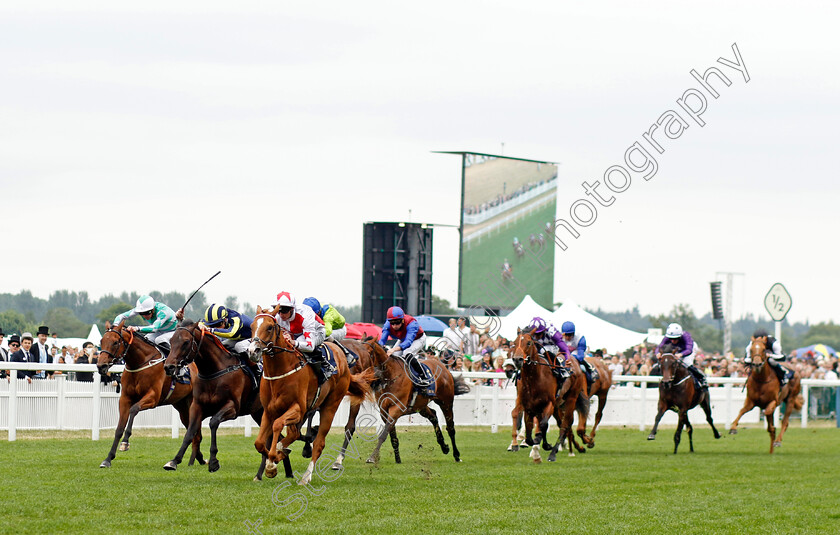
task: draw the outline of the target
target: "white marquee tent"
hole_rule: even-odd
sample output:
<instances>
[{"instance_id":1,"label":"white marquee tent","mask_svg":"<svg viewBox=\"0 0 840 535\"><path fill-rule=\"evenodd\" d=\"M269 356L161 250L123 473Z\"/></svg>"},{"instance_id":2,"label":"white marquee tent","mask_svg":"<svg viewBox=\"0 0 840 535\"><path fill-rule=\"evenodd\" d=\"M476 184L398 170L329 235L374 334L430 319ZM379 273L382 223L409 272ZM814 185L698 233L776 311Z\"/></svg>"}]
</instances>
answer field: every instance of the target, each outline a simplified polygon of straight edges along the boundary
<instances>
[{"instance_id":1,"label":"white marquee tent","mask_svg":"<svg viewBox=\"0 0 840 535\"><path fill-rule=\"evenodd\" d=\"M570 321L575 323L577 331L585 336L590 351L603 348L610 353L615 353L644 342L648 333L640 333L623 328L601 319L581 308L573 300L566 300L558 310L551 312L536 303L530 296L526 296L518 306L506 316L501 318L501 326L499 333L504 337L512 340L516 335L517 329L525 326L536 316L550 320L559 330L563 322Z\"/></svg>"}]
</instances>

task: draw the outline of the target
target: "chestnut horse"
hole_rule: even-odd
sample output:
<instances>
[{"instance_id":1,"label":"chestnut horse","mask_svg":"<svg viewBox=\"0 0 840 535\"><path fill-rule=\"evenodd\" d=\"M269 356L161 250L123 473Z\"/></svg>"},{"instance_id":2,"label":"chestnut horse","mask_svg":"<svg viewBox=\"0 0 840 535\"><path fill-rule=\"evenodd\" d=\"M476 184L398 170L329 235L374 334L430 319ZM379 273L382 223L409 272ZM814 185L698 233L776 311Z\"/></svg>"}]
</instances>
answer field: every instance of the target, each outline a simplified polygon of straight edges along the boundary
<instances>
[{"instance_id":1,"label":"chestnut horse","mask_svg":"<svg viewBox=\"0 0 840 535\"><path fill-rule=\"evenodd\" d=\"M261 420L263 409L259 399L258 390L244 364L226 348L221 343L218 338L201 325L186 319L177 328L170 342L172 348L164 366L167 375L172 377L178 367L195 362L198 372L197 377L193 377L193 402L190 408L189 425L181 446L174 458L164 465L164 469L174 471L181 462L189 442L200 429L204 418L210 416L211 446L208 468L211 473L217 471L220 466L217 456L217 429L222 422L248 414L259 424ZM267 458L264 456L254 480L261 480ZM284 465L286 476L293 477L290 462L286 459Z\"/></svg>"},{"instance_id":2,"label":"chestnut horse","mask_svg":"<svg viewBox=\"0 0 840 535\"><path fill-rule=\"evenodd\" d=\"M591 449L595 445L594 441L597 428L601 420L609 392L612 386L612 376L608 368L603 362L602 358L588 357L585 359L593 368L597 369L598 377L588 388L587 397L597 396L598 400L598 406L595 417L595 420L588 438L587 447ZM586 421L586 417L578 410L579 420ZM579 429L578 433L583 441L584 437Z\"/></svg>"},{"instance_id":3,"label":"chestnut horse","mask_svg":"<svg viewBox=\"0 0 840 535\"><path fill-rule=\"evenodd\" d=\"M674 354L672 349L666 345L660 360L662 378L659 384L659 392L658 411L653 428L647 439L654 440L660 420L668 409L678 413L678 425L674 435L674 454L676 454L680 442L683 426L687 428L689 439L690 451L694 453L693 444L693 429L688 418L688 411L698 405L702 408L717 440L721 437L713 423L708 389L696 389L692 374L688 370Z\"/></svg>"},{"instance_id":4,"label":"chestnut horse","mask_svg":"<svg viewBox=\"0 0 840 535\"><path fill-rule=\"evenodd\" d=\"M311 460L298 484L305 485L310 482L312 473L325 445L325 438L329 430L338 407L345 395L350 395L352 405L358 405L371 394L370 383L373 377L373 370L351 376L343 351L336 344L324 342L334 353L338 371L320 386L313 368L307 365L304 355L295 348L290 333L279 326L275 318L279 308L263 309L259 305L252 326L252 341L248 349L252 359L262 356L264 369L260 390L260 396L264 411L255 447L259 453L267 456L265 472L266 476L272 478L278 473L276 463L288 457L288 446L300 436L300 427L306 414L311 410L318 409L320 419L318 433L313 442ZM284 428L289 429L285 438L282 434Z\"/></svg>"},{"instance_id":5,"label":"chestnut horse","mask_svg":"<svg viewBox=\"0 0 840 535\"><path fill-rule=\"evenodd\" d=\"M157 347L140 334L136 336L134 332L124 327L124 319L119 325L110 327L103 335L100 343L101 349L98 361L99 374L105 375L114 361L121 358L126 363L121 382L121 394L119 400L119 419L112 446L105 460L99 466L103 468L109 468L119 445L121 451L127 451L135 417L140 411L164 405L172 405L179 413L183 426L188 427L190 406L192 402L192 385L174 382L174 378L166 377L163 365L164 359ZM199 448L201 436L200 431L192 438L192 451L189 466L196 460L201 464L206 464ZM192 378L197 375L197 367L191 364L190 369Z\"/></svg>"},{"instance_id":6,"label":"chestnut horse","mask_svg":"<svg viewBox=\"0 0 840 535\"><path fill-rule=\"evenodd\" d=\"M412 381L408 373L406 362L398 357L388 355L385 349L376 342L366 338L366 344L372 349L372 356L376 370L376 379L373 385L381 417L385 425L380 432L376 446L366 462L371 463L378 462L381 447L386 437L390 436L396 463L401 463L398 439L395 426L398 419L403 416L417 413L429 420L434 427L437 440L444 454L448 454L449 448L444 439L436 412L428 403L432 400L441 410L445 418L447 432L452 443L453 456L456 462L461 462L460 453L456 445L453 409L454 396L469 392L470 388L461 377L455 378L442 361L435 359L428 359L421 361L428 366L435 381L435 394L434 398L416 392Z\"/></svg>"},{"instance_id":7,"label":"chestnut horse","mask_svg":"<svg viewBox=\"0 0 840 535\"><path fill-rule=\"evenodd\" d=\"M729 433L736 434L738 422L743 415L757 406L763 410L767 423L767 430L770 436L770 453L774 453L774 448L781 447L783 436L788 426L790 416L793 410L798 410L802 408L804 401L800 393L801 387L801 377L798 371L794 371L794 375L784 388L780 388L780 383L776 374L767 362L766 347L763 339L759 340L752 338L750 372L746 381L747 397L741 410L731 425ZM774 414L776 407L780 405L785 402L785 409L781 424L781 429L776 441L776 428L774 424Z\"/></svg>"},{"instance_id":8,"label":"chestnut horse","mask_svg":"<svg viewBox=\"0 0 840 535\"><path fill-rule=\"evenodd\" d=\"M553 365L548 358L539 353L539 344L533 340L531 331L521 331L514 342L514 359L523 359L521 378L517 385L517 399L513 414L513 439L516 443L520 416L516 411L520 409L525 418L526 444L532 447L531 457L536 462L541 462L538 445L541 440L543 449L551 451L548 460L554 462L563 438L568 434L570 456L574 456L573 446L580 452L586 452L576 441L571 431L575 409L579 411L579 419L577 433L586 444L590 440L585 434L585 428L589 407L589 399L586 395L586 378L575 358L569 359L571 375L560 384L552 372ZM559 435L556 443L552 447L547 440L548 423L553 414L559 428ZM538 417L540 432L532 439L534 417Z\"/></svg>"}]
</instances>

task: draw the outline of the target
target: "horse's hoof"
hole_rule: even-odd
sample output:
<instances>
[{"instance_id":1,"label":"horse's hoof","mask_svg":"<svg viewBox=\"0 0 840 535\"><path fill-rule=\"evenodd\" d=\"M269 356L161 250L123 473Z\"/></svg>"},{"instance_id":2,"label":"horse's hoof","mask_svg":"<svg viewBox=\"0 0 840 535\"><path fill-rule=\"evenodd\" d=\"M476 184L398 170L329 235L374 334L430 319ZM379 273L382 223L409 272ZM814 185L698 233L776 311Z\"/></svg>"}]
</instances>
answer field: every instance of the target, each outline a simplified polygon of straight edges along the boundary
<instances>
[{"instance_id":1,"label":"horse's hoof","mask_svg":"<svg viewBox=\"0 0 840 535\"><path fill-rule=\"evenodd\" d=\"M341 470L343 469L343 465L340 463L336 461L331 465L331 469L334 470Z\"/></svg>"},{"instance_id":2,"label":"horse's hoof","mask_svg":"<svg viewBox=\"0 0 840 535\"><path fill-rule=\"evenodd\" d=\"M535 458L534 461L535 464L541 464L542 460L541 458Z\"/></svg>"},{"instance_id":3,"label":"horse's hoof","mask_svg":"<svg viewBox=\"0 0 840 535\"><path fill-rule=\"evenodd\" d=\"M219 460L213 459L208 463L208 469L210 473L215 472L219 470L220 466Z\"/></svg>"},{"instance_id":4,"label":"horse's hoof","mask_svg":"<svg viewBox=\"0 0 840 535\"><path fill-rule=\"evenodd\" d=\"M100 464L100 468L110 468L111 466L111 462L107 460L105 460Z\"/></svg>"},{"instance_id":5,"label":"horse's hoof","mask_svg":"<svg viewBox=\"0 0 840 535\"><path fill-rule=\"evenodd\" d=\"M774 442L773 444L774 448L780 448L782 445L782 443L780 442Z\"/></svg>"},{"instance_id":6,"label":"horse's hoof","mask_svg":"<svg viewBox=\"0 0 840 535\"><path fill-rule=\"evenodd\" d=\"M569 457L575 457L575 453L573 452L572 451L569 455Z\"/></svg>"},{"instance_id":7,"label":"horse's hoof","mask_svg":"<svg viewBox=\"0 0 840 535\"><path fill-rule=\"evenodd\" d=\"M376 461L373 456L370 456L365 462L368 464L375 464L376 462Z\"/></svg>"},{"instance_id":8,"label":"horse's hoof","mask_svg":"<svg viewBox=\"0 0 840 535\"><path fill-rule=\"evenodd\" d=\"M257 482L261 481L261 478L256 476L255 476L253 480L253 481Z\"/></svg>"},{"instance_id":9,"label":"horse's hoof","mask_svg":"<svg viewBox=\"0 0 840 535\"><path fill-rule=\"evenodd\" d=\"M163 468L168 471L175 471L177 468L177 464L172 460L171 460L165 464Z\"/></svg>"},{"instance_id":10,"label":"horse's hoof","mask_svg":"<svg viewBox=\"0 0 840 535\"><path fill-rule=\"evenodd\" d=\"M444 455L447 455L449 452L449 447L445 445L441 446L441 448Z\"/></svg>"},{"instance_id":11,"label":"horse's hoof","mask_svg":"<svg viewBox=\"0 0 840 535\"><path fill-rule=\"evenodd\" d=\"M302 450L301 455L304 458L311 458L312 454L312 450L311 446L307 444Z\"/></svg>"},{"instance_id":12,"label":"horse's hoof","mask_svg":"<svg viewBox=\"0 0 840 535\"><path fill-rule=\"evenodd\" d=\"M460 458L460 457L456 458L455 457L455 462L459 463L463 461Z\"/></svg>"},{"instance_id":13,"label":"horse's hoof","mask_svg":"<svg viewBox=\"0 0 840 535\"><path fill-rule=\"evenodd\" d=\"M265 476L269 478L272 478L276 477L277 473L278 472L276 467L275 467L271 469L267 468L265 470Z\"/></svg>"},{"instance_id":14,"label":"horse's hoof","mask_svg":"<svg viewBox=\"0 0 840 535\"><path fill-rule=\"evenodd\" d=\"M730 429L729 432L730 436L731 435L737 434L737 429Z\"/></svg>"},{"instance_id":15,"label":"horse's hoof","mask_svg":"<svg viewBox=\"0 0 840 535\"><path fill-rule=\"evenodd\" d=\"M130 448L130 444L127 442L121 442L118 449L120 451L128 451Z\"/></svg>"},{"instance_id":16,"label":"horse's hoof","mask_svg":"<svg viewBox=\"0 0 840 535\"><path fill-rule=\"evenodd\" d=\"M556 462L556 456L553 454L549 456L547 460L549 461L547 462Z\"/></svg>"},{"instance_id":17,"label":"horse's hoof","mask_svg":"<svg viewBox=\"0 0 840 535\"><path fill-rule=\"evenodd\" d=\"M587 444L587 447L591 449L592 448L594 448L594 442L591 442Z\"/></svg>"},{"instance_id":18,"label":"horse's hoof","mask_svg":"<svg viewBox=\"0 0 840 535\"><path fill-rule=\"evenodd\" d=\"M651 441L655 440L655 436L654 434L650 434L647 438L647 440Z\"/></svg>"},{"instance_id":19,"label":"horse's hoof","mask_svg":"<svg viewBox=\"0 0 840 535\"><path fill-rule=\"evenodd\" d=\"M395 463L397 464L401 464L401 458L397 457L396 459L395 457Z\"/></svg>"}]
</instances>

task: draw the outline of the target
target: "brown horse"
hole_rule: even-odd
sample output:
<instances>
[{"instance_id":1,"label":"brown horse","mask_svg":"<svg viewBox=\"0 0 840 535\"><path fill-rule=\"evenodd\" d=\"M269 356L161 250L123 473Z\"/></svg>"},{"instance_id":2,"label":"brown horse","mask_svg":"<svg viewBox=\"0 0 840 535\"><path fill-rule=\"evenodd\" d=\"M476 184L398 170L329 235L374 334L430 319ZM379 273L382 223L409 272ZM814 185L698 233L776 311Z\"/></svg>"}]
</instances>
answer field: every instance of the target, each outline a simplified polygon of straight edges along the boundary
<instances>
[{"instance_id":1,"label":"brown horse","mask_svg":"<svg viewBox=\"0 0 840 535\"><path fill-rule=\"evenodd\" d=\"M378 462L381 447L386 437L390 436L396 463L401 463L398 439L395 426L398 419L403 416L417 413L429 420L434 427L437 440L444 454L448 454L449 448L444 439L436 412L428 403L433 400L443 413L448 434L452 443L453 456L456 462L461 462L460 453L456 445L453 409L454 396L469 392L469 387L461 377L455 379L444 363L436 359L427 359L422 362L428 366L435 381L435 397L431 398L416 391L407 369L407 363L398 357L389 356L383 347L374 341L367 340L366 344L371 348L373 360L376 367L376 380L374 384L374 390L384 427L380 431L377 444L366 462L371 463Z\"/></svg>"},{"instance_id":2,"label":"brown horse","mask_svg":"<svg viewBox=\"0 0 840 535\"><path fill-rule=\"evenodd\" d=\"M548 460L554 462L564 437L569 436L569 456L574 456L573 446L580 452L586 452L576 441L571 431L575 410L579 410L578 434L586 443L585 428L589 407L589 398L585 395L586 379L575 358L569 360L571 375L560 384L552 372L553 365L548 358L539 353L540 349L538 343L533 340L531 331L521 331L514 342L514 358L522 360L521 380L518 384L516 406L512 415L514 420L513 441L517 440L519 416L516 412L520 406L525 418L526 444L532 447L531 457L536 462L541 462L538 445L541 440L543 449L551 451ZM559 436L553 447L547 442L547 433L549 420L553 415L559 428ZM534 417L538 417L540 431L536 437L532 438Z\"/></svg>"},{"instance_id":3,"label":"brown horse","mask_svg":"<svg viewBox=\"0 0 840 535\"><path fill-rule=\"evenodd\" d=\"M598 408L595 416L595 420L587 441L585 434L581 434L581 430L579 428L578 433L582 440L586 442L588 448L594 447L594 441L597 428L601 420L609 392L612 386L612 377L610 371L601 358L587 357L586 360L598 373L598 379L588 386L587 397L598 396ZM578 410L579 421L586 421L586 417Z\"/></svg>"},{"instance_id":4,"label":"brown horse","mask_svg":"<svg viewBox=\"0 0 840 535\"><path fill-rule=\"evenodd\" d=\"M217 471L220 466L217 456L217 429L222 422L249 414L258 424L262 420L263 409L259 399L258 390L244 364L220 343L219 339L198 323L186 320L179 325L170 341L172 348L164 366L167 376L174 375L177 368L195 362L199 374L193 378L193 402L190 408L189 425L181 446L174 458L164 465L164 469L173 471L177 469L192 438L200 429L204 417L211 416L209 424L212 438L208 468L211 473ZM264 456L254 480L261 480L267 458ZM292 477L291 463L284 459L286 477Z\"/></svg>"},{"instance_id":5,"label":"brown horse","mask_svg":"<svg viewBox=\"0 0 840 535\"><path fill-rule=\"evenodd\" d=\"M780 383L776 374L767 362L765 340L752 337L750 372L746 381L747 395L744 405L736 418L731 425L729 434L736 434L738 422L743 415L757 406L763 410L767 423L767 430L770 436L770 453L774 453L774 448L781 447L783 436L788 426L790 416L793 410L798 410L802 408L804 401L800 393L801 387L801 377L798 371L794 371L794 375L784 388L780 388ZM786 403L781 425L781 430L776 441L776 428L774 424L774 411L782 402Z\"/></svg>"},{"instance_id":6,"label":"brown horse","mask_svg":"<svg viewBox=\"0 0 840 535\"><path fill-rule=\"evenodd\" d=\"M341 342L347 349L353 352L357 355L358 359L350 369L351 374L358 374L373 368L374 363L373 356L374 349L372 345L357 340L347 339ZM344 440L340 453L331 467L334 470L341 470L347 449L355 431L357 418L361 408L361 404L351 405L347 424L345 425Z\"/></svg>"},{"instance_id":7,"label":"brown horse","mask_svg":"<svg viewBox=\"0 0 840 535\"><path fill-rule=\"evenodd\" d=\"M115 359L124 359L125 369L121 381L121 394L119 400L119 419L113 444L105 460L99 466L107 469L116 455L118 443L121 451L127 451L135 417L140 411L164 405L172 405L179 413L183 426L188 427L190 406L192 402L192 385L177 383L173 378L167 377L162 366L164 359L157 347L140 335L135 336L134 332L124 327L124 320L119 325L110 327L103 335L100 344L102 349L98 361L99 374L105 375ZM192 439L192 451L189 466L196 460L201 464L206 464L199 448L201 436L200 429ZM191 377L196 377L197 371L196 365L190 365Z\"/></svg>"},{"instance_id":8,"label":"brown horse","mask_svg":"<svg viewBox=\"0 0 840 535\"><path fill-rule=\"evenodd\" d=\"M681 438L682 428L686 426L689 437L690 451L694 453L693 442L693 429L688 418L688 412L691 408L700 405L706 415L706 419L713 431L715 438L719 439L720 435L713 423L708 389L696 389L692 375L684 365L675 356L672 349L666 346L660 360L662 378L659 384L659 392L658 411L653 428L647 439L654 440L660 420L668 409L678 413L678 424L674 437L674 453L676 454Z\"/></svg>"},{"instance_id":9,"label":"brown horse","mask_svg":"<svg viewBox=\"0 0 840 535\"><path fill-rule=\"evenodd\" d=\"M358 405L371 393L370 388L373 372L351 375L344 353L337 345L326 342L335 355L338 372L319 387L317 377L311 366L307 366L305 358L301 352L295 348L290 334L279 326L275 319L279 306L271 310L258 307L252 326L253 337L249 349L252 359L262 356L264 369L260 390L260 397L264 410L259 435L255 442L256 450L267 457L265 475L273 479L277 473L276 463L288 457L288 446L300 436L300 426L309 410L318 409L320 419L318 434L313 442L311 460L298 484L305 485L310 482L312 473L325 445L325 439L339 405L346 394L350 396L352 405ZM284 428L289 429L285 438L282 434Z\"/></svg>"}]
</instances>

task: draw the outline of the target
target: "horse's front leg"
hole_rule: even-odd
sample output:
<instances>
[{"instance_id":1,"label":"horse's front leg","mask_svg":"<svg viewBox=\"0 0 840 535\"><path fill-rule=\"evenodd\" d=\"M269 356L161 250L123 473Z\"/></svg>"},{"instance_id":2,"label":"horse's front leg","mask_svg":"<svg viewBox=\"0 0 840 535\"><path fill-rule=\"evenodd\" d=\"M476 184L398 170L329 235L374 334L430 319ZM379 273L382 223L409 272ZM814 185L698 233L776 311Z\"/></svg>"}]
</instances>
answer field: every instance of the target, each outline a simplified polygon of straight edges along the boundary
<instances>
[{"instance_id":1,"label":"horse's front leg","mask_svg":"<svg viewBox=\"0 0 840 535\"><path fill-rule=\"evenodd\" d=\"M403 416L407 410L403 403L396 404L396 403L387 408L381 407L380 412L382 419L385 424L380 432L376 446L366 461L368 463L375 463L379 461L381 447L386 438L390 436L391 431L394 427L399 417ZM395 452L395 458L397 463L401 462L398 449ZM395 445L398 447L398 441Z\"/></svg>"},{"instance_id":2,"label":"horse's front leg","mask_svg":"<svg viewBox=\"0 0 840 535\"><path fill-rule=\"evenodd\" d=\"M236 418L238 412L233 400L229 400L222 409L219 410L210 420L209 425L211 432L211 440L210 457L208 465L209 472L215 472L220 468L220 464L217 458L218 449L217 444L217 431L220 425L224 421L231 420ZM198 404L194 402L193 405Z\"/></svg>"},{"instance_id":3,"label":"horse's front leg","mask_svg":"<svg viewBox=\"0 0 840 535\"><path fill-rule=\"evenodd\" d=\"M647 440L655 440L655 438L660 421L664 414L668 410L666 405L661 399L658 404L658 410L657 414L655 418L655 422L650 434L647 438Z\"/></svg>"},{"instance_id":4,"label":"horse's front leg","mask_svg":"<svg viewBox=\"0 0 840 535\"><path fill-rule=\"evenodd\" d=\"M737 434L737 426L741 417L745 414L751 410L756 406L753 400L748 397L745 401L744 405L735 419L730 426L729 434Z\"/></svg>"},{"instance_id":5,"label":"horse's front leg","mask_svg":"<svg viewBox=\"0 0 840 535\"><path fill-rule=\"evenodd\" d=\"M188 446L191 442L196 433L200 428L203 417L202 409L199 403L192 403L189 412L189 424L181 446L174 458L165 464L163 468L166 470L173 471L177 469L177 465L181 463L184 455Z\"/></svg>"},{"instance_id":6,"label":"horse's front leg","mask_svg":"<svg viewBox=\"0 0 840 535\"><path fill-rule=\"evenodd\" d=\"M517 402L511 414L513 426L512 431L512 441L507 451L519 451L518 435L519 431L522 425L523 410L521 404Z\"/></svg>"},{"instance_id":7,"label":"horse's front leg","mask_svg":"<svg viewBox=\"0 0 840 535\"><path fill-rule=\"evenodd\" d=\"M776 405L775 400L770 402L770 403L764 411L765 418L767 422L767 430L770 436L770 448L769 453L771 454L774 452L776 435L776 428L774 422L775 418L774 416Z\"/></svg>"},{"instance_id":8,"label":"horse's front leg","mask_svg":"<svg viewBox=\"0 0 840 535\"><path fill-rule=\"evenodd\" d=\"M685 414L685 410L681 410L678 414L678 423L677 428L674 435L674 442L675 446L674 450L674 454L676 454L678 449L679 444L681 440L681 435L686 419Z\"/></svg>"}]
</instances>

